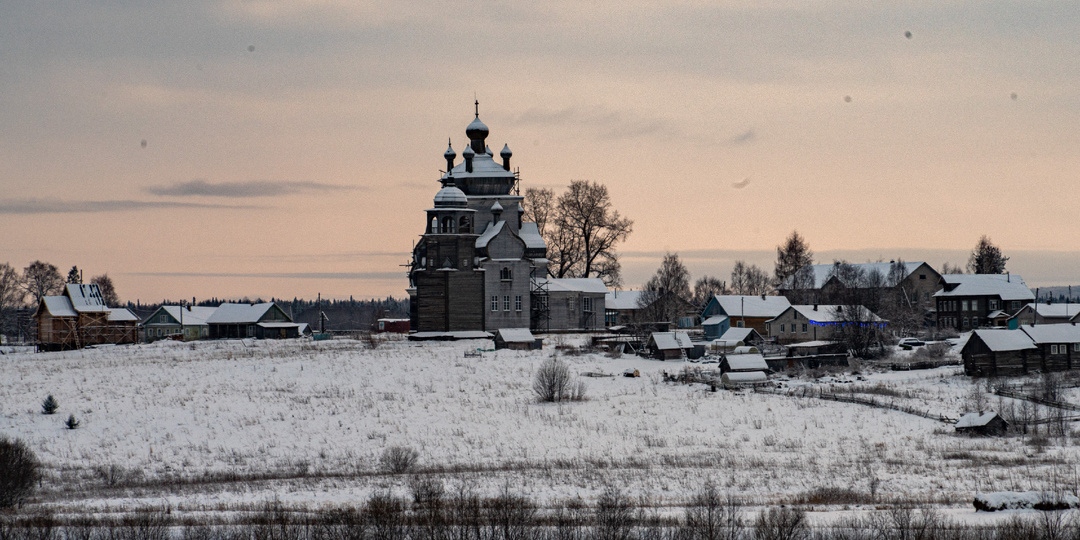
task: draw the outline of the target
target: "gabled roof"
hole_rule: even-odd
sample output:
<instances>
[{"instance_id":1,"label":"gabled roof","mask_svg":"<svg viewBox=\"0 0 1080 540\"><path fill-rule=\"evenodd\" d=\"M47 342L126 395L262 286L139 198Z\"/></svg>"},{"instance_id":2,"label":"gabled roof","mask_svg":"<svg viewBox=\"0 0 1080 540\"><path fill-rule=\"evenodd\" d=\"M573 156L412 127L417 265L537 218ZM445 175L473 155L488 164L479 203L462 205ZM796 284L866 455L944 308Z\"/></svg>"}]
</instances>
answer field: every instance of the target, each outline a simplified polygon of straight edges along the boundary
<instances>
[{"instance_id":1,"label":"gabled roof","mask_svg":"<svg viewBox=\"0 0 1080 540\"><path fill-rule=\"evenodd\" d=\"M988 411L983 412L973 412L962 415L955 425L956 428L983 427L987 425L993 419L998 416L996 412Z\"/></svg>"},{"instance_id":2,"label":"gabled roof","mask_svg":"<svg viewBox=\"0 0 1080 540\"><path fill-rule=\"evenodd\" d=\"M813 289L820 289L835 273L836 263L831 264L819 264L810 266L814 279ZM863 273L863 275L868 275L876 271L882 276L887 278L895 263L887 262L877 262L873 263L846 263ZM927 263L921 261L902 261L903 271L902 279L906 278L920 266ZM789 276L779 288L784 289L791 289L793 284L794 276Z\"/></svg>"},{"instance_id":3,"label":"gabled roof","mask_svg":"<svg viewBox=\"0 0 1080 540\"><path fill-rule=\"evenodd\" d=\"M729 319L726 315L715 315L706 319L702 322L702 326L707 326L718 325Z\"/></svg>"},{"instance_id":4,"label":"gabled roof","mask_svg":"<svg viewBox=\"0 0 1080 540\"><path fill-rule=\"evenodd\" d=\"M693 346L687 333L683 332L654 332L651 336L650 341L654 342L657 348L661 350L684 349L691 349Z\"/></svg>"},{"instance_id":5,"label":"gabled roof","mask_svg":"<svg viewBox=\"0 0 1080 540\"><path fill-rule=\"evenodd\" d=\"M1024 332L1020 330L996 329L979 329L972 332L972 338L977 337L992 351L999 352L1027 350L1036 349L1037 347L1029 336ZM967 344L971 343L970 337Z\"/></svg>"},{"instance_id":6,"label":"gabled roof","mask_svg":"<svg viewBox=\"0 0 1080 540\"><path fill-rule=\"evenodd\" d=\"M509 343L533 343L536 339L528 328L503 328L496 331L497 337L501 337L502 341Z\"/></svg>"},{"instance_id":7,"label":"gabled roof","mask_svg":"<svg viewBox=\"0 0 1080 540\"><path fill-rule=\"evenodd\" d=\"M1022 325L1018 328L1030 337L1033 342L1040 344L1080 343L1080 327L1069 323L1056 324Z\"/></svg>"},{"instance_id":8,"label":"gabled roof","mask_svg":"<svg viewBox=\"0 0 1080 540\"><path fill-rule=\"evenodd\" d=\"M126 308L110 308L107 320L115 322L135 322L140 321L136 315Z\"/></svg>"},{"instance_id":9,"label":"gabled roof","mask_svg":"<svg viewBox=\"0 0 1080 540\"><path fill-rule=\"evenodd\" d=\"M486 248L489 242L501 232L505 222L501 220L495 223L489 223L485 230L477 239L474 246L481 249Z\"/></svg>"},{"instance_id":10,"label":"gabled roof","mask_svg":"<svg viewBox=\"0 0 1080 540\"><path fill-rule=\"evenodd\" d=\"M166 311L178 324L181 320L181 309L182 311L182 321L185 326L199 326L206 325L208 320L218 308L217 307L197 306L179 306L167 305L160 308Z\"/></svg>"},{"instance_id":11,"label":"gabled roof","mask_svg":"<svg viewBox=\"0 0 1080 540\"><path fill-rule=\"evenodd\" d=\"M527 249L546 249L546 243L540 234L536 223L522 223L518 235L525 243Z\"/></svg>"},{"instance_id":12,"label":"gabled roof","mask_svg":"<svg viewBox=\"0 0 1080 540\"><path fill-rule=\"evenodd\" d=\"M756 336L759 340L761 337L754 328L745 327L741 328L737 327L730 327L719 339L730 341L741 341L745 343L752 336Z\"/></svg>"},{"instance_id":13,"label":"gabled roof","mask_svg":"<svg viewBox=\"0 0 1080 540\"><path fill-rule=\"evenodd\" d=\"M886 322L863 306L850 306L818 304L820 305L792 305L789 309L795 310L803 317L810 321L821 324L828 323L840 322L848 320L842 309L849 309L854 308L860 310L858 318L867 322Z\"/></svg>"},{"instance_id":14,"label":"gabled roof","mask_svg":"<svg viewBox=\"0 0 1080 540\"><path fill-rule=\"evenodd\" d=\"M946 284L945 288L935 293L935 297L991 296L998 296L1004 301L1022 300L1031 301L1035 299L1034 295L1019 275L999 274L947 274L942 276Z\"/></svg>"},{"instance_id":15,"label":"gabled roof","mask_svg":"<svg viewBox=\"0 0 1080 540\"><path fill-rule=\"evenodd\" d=\"M608 291L605 298L605 305L606 309L617 310L630 310L639 309L639 301L644 291L626 290L624 291L617 290L613 291Z\"/></svg>"},{"instance_id":16,"label":"gabled roof","mask_svg":"<svg viewBox=\"0 0 1080 540\"><path fill-rule=\"evenodd\" d=\"M1063 304L1061 303L1054 304L1036 303L1032 302L1025 305L1014 317L1022 311L1032 311L1045 318L1055 318L1068 319L1080 314L1080 304L1068 303Z\"/></svg>"},{"instance_id":17,"label":"gabled roof","mask_svg":"<svg viewBox=\"0 0 1080 540\"><path fill-rule=\"evenodd\" d=\"M600 278L539 278L536 280L538 285L546 284L549 292L579 292L604 294L608 293L607 287Z\"/></svg>"},{"instance_id":18,"label":"gabled roof","mask_svg":"<svg viewBox=\"0 0 1080 540\"><path fill-rule=\"evenodd\" d=\"M718 295L713 298L719 306L723 313L732 318L740 317L771 318L778 316L791 305L789 300L783 296L756 296L734 295Z\"/></svg>"},{"instance_id":19,"label":"gabled roof","mask_svg":"<svg viewBox=\"0 0 1080 540\"><path fill-rule=\"evenodd\" d=\"M211 316L206 319L207 324L231 324L254 323L258 322L263 315L275 305L273 303L245 304L222 303L214 312Z\"/></svg>"},{"instance_id":20,"label":"gabled roof","mask_svg":"<svg viewBox=\"0 0 1080 540\"><path fill-rule=\"evenodd\" d=\"M734 371L765 371L769 369L764 357L760 354L732 354L724 356L729 368Z\"/></svg>"},{"instance_id":21,"label":"gabled roof","mask_svg":"<svg viewBox=\"0 0 1080 540\"><path fill-rule=\"evenodd\" d=\"M66 284L65 294L69 299L75 311L82 313L107 313L109 310L105 303L99 288L97 284Z\"/></svg>"},{"instance_id":22,"label":"gabled roof","mask_svg":"<svg viewBox=\"0 0 1080 540\"><path fill-rule=\"evenodd\" d=\"M42 303L47 311L54 317L77 317L78 315L68 297L64 296L47 296L42 298Z\"/></svg>"}]
</instances>

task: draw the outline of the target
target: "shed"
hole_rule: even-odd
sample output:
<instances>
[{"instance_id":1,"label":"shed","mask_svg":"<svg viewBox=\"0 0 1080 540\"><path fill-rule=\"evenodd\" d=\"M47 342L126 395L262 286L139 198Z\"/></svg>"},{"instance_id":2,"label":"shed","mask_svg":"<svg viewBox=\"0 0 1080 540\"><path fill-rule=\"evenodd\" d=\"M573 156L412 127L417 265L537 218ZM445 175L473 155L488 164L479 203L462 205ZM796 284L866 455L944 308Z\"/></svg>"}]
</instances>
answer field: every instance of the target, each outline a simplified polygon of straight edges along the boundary
<instances>
[{"instance_id":1,"label":"shed","mask_svg":"<svg viewBox=\"0 0 1080 540\"><path fill-rule=\"evenodd\" d=\"M965 373L971 376L994 376L1027 374L1030 368L1038 366L1038 348L1029 335L1021 330L993 329L980 329L972 332L967 342L961 350Z\"/></svg>"},{"instance_id":2,"label":"shed","mask_svg":"<svg viewBox=\"0 0 1080 540\"><path fill-rule=\"evenodd\" d=\"M542 339L536 339L528 328L504 328L497 331L494 338L495 349L526 350L540 350L542 347Z\"/></svg>"},{"instance_id":3,"label":"shed","mask_svg":"<svg viewBox=\"0 0 1080 540\"><path fill-rule=\"evenodd\" d=\"M761 344L766 340L753 328L744 328L734 327L729 329L721 335L719 339L730 341L741 341L744 345Z\"/></svg>"},{"instance_id":4,"label":"shed","mask_svg":"<svg viewBox=\"0 0 1080 540\"><path fill-rule=\"evenodd\" d=\"M1008 427L1008 422L995 412L989 411L981 411L964 414L955 425L955 429L957 433L964 433L978 435L1004 435Z\"/></svg>"},{"instance_id":5,"label":"shed","mask_svg":"<svg viewBox=\"0 0 1080 540\"><path fill-rule=\"evenodd\" d=\"M383 318L377 320L377 333L409 333L410 329L410 319L392 318Z\"/></svg>"},{"instance_id":6,"label":"shed","mask_svg":"<svg viewBox=\"0 0 1080 540\"><path fill-rule=\"evenodd\" d=\"M759 371L766 372L770 370L764 358L761 354L727 354L720 360L719 367L721 373L736 372L752 372Z\"/></svg>"},{"instance_id":7,"label":"shed","mask_svg":"<svg viewBox=\"0 0 1080 540\"><path fill-rule=\"evenodd\" d=\"M753 371L749 372L732 372L724 373L721 377L721 384L725 387L731 388L734 387L742 387L762 385L768 383L768 377L766 373L762 371Z\"/></svg>"},{"instance_id":8,"label":"shed","mask_svg":"<svg viewBox=\"0 0 1080 540\"><path fill-rule=\"evenodd\" d=\"M680 359L689 354L693 347L689 335L685 332L655 332L651 334L647 347L650 349L652 357L663 360L674 359Z\"/></svg>"}]
</instances>

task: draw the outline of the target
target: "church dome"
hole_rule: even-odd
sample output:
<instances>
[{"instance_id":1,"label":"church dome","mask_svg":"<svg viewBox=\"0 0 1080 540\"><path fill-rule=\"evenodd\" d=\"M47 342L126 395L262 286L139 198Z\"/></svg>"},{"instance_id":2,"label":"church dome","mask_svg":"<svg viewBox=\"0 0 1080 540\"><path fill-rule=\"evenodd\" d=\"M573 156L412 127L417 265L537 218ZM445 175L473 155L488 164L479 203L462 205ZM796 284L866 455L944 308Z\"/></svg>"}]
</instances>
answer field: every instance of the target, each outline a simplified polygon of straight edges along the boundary
<instances>
[{"instance_id":1,"label":"church dome","mask_svg":"<svg viewBox=\"0 0 1080 540\"><path fill-rule=\"evenodd\" d=\"M439 190L434 199L434 204L436 208L452 208L457 207L464 208L467 204L468 200L464 192L453 185L449 185Z\"/></svg>"},{"instance_id":2,"label":"church dome","mask_svg":"<svg viewBox=\"0 0 1080 540\"><path fill-rule=\"evenodd\" d=\"M471 141L477 141L475 140L483 141L489 134L489 128L477 117L466 127L466 134Z\"/></svg>"}]
</instances>

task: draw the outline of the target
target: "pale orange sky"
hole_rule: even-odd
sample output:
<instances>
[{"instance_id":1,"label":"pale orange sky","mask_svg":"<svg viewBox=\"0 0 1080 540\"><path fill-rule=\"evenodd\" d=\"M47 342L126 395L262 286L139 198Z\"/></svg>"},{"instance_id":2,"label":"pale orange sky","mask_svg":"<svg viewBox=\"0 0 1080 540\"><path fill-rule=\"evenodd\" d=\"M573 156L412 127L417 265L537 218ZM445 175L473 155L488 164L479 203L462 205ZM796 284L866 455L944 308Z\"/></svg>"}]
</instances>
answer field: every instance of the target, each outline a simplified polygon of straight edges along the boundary
<instances>
[{"instance_id":1,"label":"pale orange sky","mask_svg":"<svg viewBox=\"0 0 1080 540\"><path fill-rule=\"evenodd\" d=\"M681 253L693 273L726 277L739 257L772 270L775 246L795 228L805 236L821 262L894 258L963 264L980 235L987 234L1012 258L1007 266L1033 286L1076 283L1080 234L1070 210L1080 198L1080 123L1080 12L1069 2L907 2L882 7L860 2L633 2L589 7L578 2L373 3L334 1L280 2L194 2L160 6L105 1L89 3L4 3L0 9L0 218L0 259L21 269L35 259L112 276L123 299L351 296L402 296L407 282L402 268L436 190L448 136L460 152L476 95L495 150L508 142L524 186L560 187L577 178L607 184L617 209L636 222L631 239L623 246L625 286L638 286L656 268L665 249Z\"/></svg>"}]
</instances>

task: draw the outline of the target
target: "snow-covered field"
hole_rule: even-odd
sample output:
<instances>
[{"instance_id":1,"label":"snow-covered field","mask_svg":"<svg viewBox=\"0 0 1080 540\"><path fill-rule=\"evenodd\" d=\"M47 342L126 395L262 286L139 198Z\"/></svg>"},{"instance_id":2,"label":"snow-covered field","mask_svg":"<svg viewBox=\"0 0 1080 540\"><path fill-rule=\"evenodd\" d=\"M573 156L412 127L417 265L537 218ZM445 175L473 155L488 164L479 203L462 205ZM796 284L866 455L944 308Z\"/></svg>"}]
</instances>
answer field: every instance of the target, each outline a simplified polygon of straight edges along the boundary
<instances>
[{"instance_id":1,"label":"snow-covered field","mask_svg":"<svg viewBox=\"0 0 1080 540\"><path fill-rule=\"evenodd\" d=\"M956 436L948 424L900 412L812 398L749 392L709 391L708 386L664 383L661 372L676 373L688 364L592 354L566 355L553 346L583 338L549 337L542 352L497 351L466 359L463 352L490 347L490 341L419 343L390 340L373 349L360 341L264 341L168 342L57 353L10 353L0 358L0 434L25 440L47 467L38 501L61 508L121 508L167 501L182 511L229 511L274 498L304 508L361 503L375 490L406 490L407 477L385 473L379 461L387 447L406 446L419 452L418 472L440 476L449 486L466 485L485 495L508 489L546 504L582 497L587 503L611 483L659 507L679 507L708 480L752 505L780 502L828 503L828 491L858 495L855 506L897 500L968 510L976 492L1058 489L1077 478L1080 449L1070 436L1036 447L1018 437L983 439ZM907 372L878 372L863 366L861 382L846 374L820 379L785 379L788 389L804 386L854 392L956 418L971 398L974 383L953 367ZM585 377L588 401L557 404L538 403L530 387L539 363L558 353L575 373L640 371L641 377ZM42 415L41 401L51 393L61 405L56 415ZM70 413L82 423L75 431L63 426Z\"/></svg>"}]
</instances>

